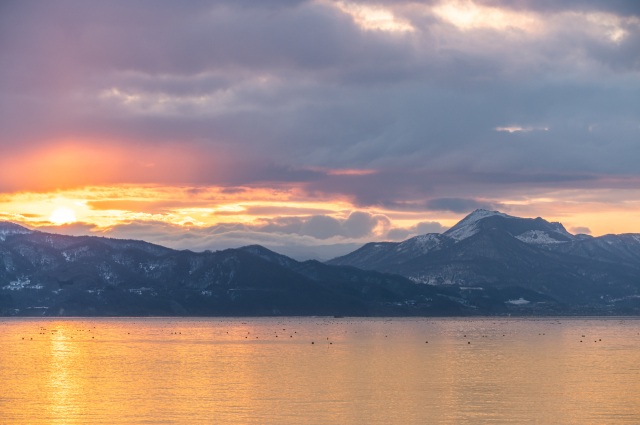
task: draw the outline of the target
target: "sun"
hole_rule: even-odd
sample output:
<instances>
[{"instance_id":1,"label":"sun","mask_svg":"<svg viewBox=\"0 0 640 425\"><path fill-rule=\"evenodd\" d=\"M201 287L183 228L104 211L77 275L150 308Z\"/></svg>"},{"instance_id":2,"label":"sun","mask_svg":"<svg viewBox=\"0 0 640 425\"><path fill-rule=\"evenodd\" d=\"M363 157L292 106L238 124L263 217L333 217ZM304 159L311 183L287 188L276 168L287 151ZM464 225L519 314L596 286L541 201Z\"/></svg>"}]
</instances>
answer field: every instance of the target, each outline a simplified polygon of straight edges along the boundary
<instances>
[{"instance_id":1,"label":"sun","mask_svg":"<svg viewBox=\"0 0 640 425\"><path fill-rule=\"evenodd\" d=\"M77 220L75 211L67 207L57 207L51 214L48 220L56 225L70 224L76 222Z\"/></svg>"}]
</instances>

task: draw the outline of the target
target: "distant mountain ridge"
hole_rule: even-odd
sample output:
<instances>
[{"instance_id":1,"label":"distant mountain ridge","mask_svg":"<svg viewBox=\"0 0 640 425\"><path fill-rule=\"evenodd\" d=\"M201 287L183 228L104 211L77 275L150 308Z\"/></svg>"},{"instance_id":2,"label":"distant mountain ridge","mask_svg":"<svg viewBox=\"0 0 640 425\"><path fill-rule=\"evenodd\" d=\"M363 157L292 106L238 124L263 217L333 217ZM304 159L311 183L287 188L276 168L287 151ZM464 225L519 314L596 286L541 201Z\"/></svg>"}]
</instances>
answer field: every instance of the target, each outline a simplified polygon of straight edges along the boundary
<instances>
[{"instance_id":1,"label":"distant mountain ridge","mask_svg":"<svg viewBox=\"0 0 640 425\"><path fill-rule=\"evenodd\" d=\"M454 315L474 313L469 307L457 300L455 291L416 285L403 277L345 267L326 265L317 261L299 262L257 245L215 252L178 251L141 241L123 240L86 236L76 237L33 231L12 223L0 222L0 315L148 316L187 315L217 316L296 315Z\"/></svg>"},{"instance_id":2,"label":"distant mountain ridge","mask_svg":"<svg viewBox=\"0 0 640 425\"><path fill-rule=\"evenodd\" d=\"M640 295L640 234L607 235L599 237L569 234L561 223L552 223L538 217L534 219L514 217L500 212L478 209L442 234L428 234L415 237L399 243L370 243L351 253L327 262L333 265L348 265L364 269L400 274L418 283L464 287L489 288L523 287L552 298L560 303L598 306L615 310L619 305L632 304L635 308L636 300Z\"/></svg>"},{"instance_id":3,"label":"distant mountain ridge","mask_svg":"<svg viewBox=\"0 0 640 425\"><path fill-rule=\"evenodd\" d=\"M594 236L570 234L560 223L551 223L541 218L519 218L495 211L476 210L444 233L421 235L399 243L391 242L370 243L347 255L324 263L315 260L297 261L258 245L213 252L178 251L142 241L86 236L75 237L30 230L13 223L0 222L0 315L156 316L244 316L295 315L408 316L605 314L640 314L640 234Z\"/></svg>"}]
</instances>

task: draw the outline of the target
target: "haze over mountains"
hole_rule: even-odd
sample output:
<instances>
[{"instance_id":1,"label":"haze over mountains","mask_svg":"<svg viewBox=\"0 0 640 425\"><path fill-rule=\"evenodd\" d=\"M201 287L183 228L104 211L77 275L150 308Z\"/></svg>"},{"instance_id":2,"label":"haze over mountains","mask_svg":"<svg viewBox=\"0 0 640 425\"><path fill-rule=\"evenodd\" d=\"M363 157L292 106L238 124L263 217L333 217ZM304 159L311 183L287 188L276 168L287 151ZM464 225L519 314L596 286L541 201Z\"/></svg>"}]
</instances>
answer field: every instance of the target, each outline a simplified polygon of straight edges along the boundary
<instances>
[{"instance_id":1,"label":"haze over mountains","mask_svg":"<svg viewBox=\"0 0 640 425\"><path fill-rule=\"evenodd\" d=\"M560 223L514 217L496 211L476 210L443 234L426 234L398 243L370 243L349 254L324 264L317 261L300 262L256 245L214 252L177 251L144 242L93 237L73 237L33 231L9 222L0 223L0 315L459 315L482 314L635 314L640 312L640 234L593 236L569 234Z\"/></svg>"}]
</instances>

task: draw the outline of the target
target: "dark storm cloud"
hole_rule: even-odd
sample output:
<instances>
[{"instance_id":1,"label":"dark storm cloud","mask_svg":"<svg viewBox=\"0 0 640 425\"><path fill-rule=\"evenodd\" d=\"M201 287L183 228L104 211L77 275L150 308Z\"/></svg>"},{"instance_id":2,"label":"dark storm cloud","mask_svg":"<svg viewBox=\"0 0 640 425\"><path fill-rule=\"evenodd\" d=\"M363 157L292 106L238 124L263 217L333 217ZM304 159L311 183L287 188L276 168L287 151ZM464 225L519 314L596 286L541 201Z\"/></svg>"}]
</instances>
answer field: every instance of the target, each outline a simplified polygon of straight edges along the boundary
<instances>
[{"instance_id":1,"label":"dark storm cloud","mask_svg":"<svg viewBox=\"0 0 640 425\"><path fill-rule=\"evenodd\" d=\"M179 145L197 152L198 162L190 171L168 169L160 181L208 185L267 185L273 182L297 183L307 192L348 196L356 205L415 211L437 208L462 213L461 200L493 199L522 190L586 187L616 183L607 177L638 175L640 127L640 31L636 20L638 2L479 0L482 4L541 14L543 29L529 33L526 29L500 31L495 29L461 30L428 10L430 2L378 1L359 4L386 7L413 26L414 31L399 33L359 28L354 18L325 2L247 1L234 2L112 1L2 2L0 19L0 144L5 162L69 139L100 149L107 145L132 146L153 151L163 145ZM319 236L349 234L343 224L317 218L306 230ZM606 10L621 20L593 23L579 13ZM334 175L320 170L356 168L378 171L368 175ZM125 173L128 182L159 180L158 174ZM353 219L352 235L362 234L370 223ZM0 190L15 190L15 185L3 180ZM404 8L419 7L425 10L410 15ZM570 10L576 15L557 15Z\"/></svg>"},{"instance_id":2,"label":"dark storm cloud","mask_svg":"<svg viewBox=\"0 0 640 425\"><path fill-rule=\"evenodd\" d=\"M356 176L327 176L305 183L302 187L312 193L332 194L337 193L348 196L358 207L378 207L391 210L411 212L430 211L447 211L463 213L479 208L504 210L506 206L498 202L477 201L477 198L498 197L512 197L522 194L534 195L537 191L567 189L630 187L637 183L637 179L626 176L611 180L607 175L586 174L565 172L556 174L536 172L477 172L461 169L455 172L447 171L409 168L405 170L401 169L385 169L375 174ZM460 197L451 197L455 193Z\"/></svg>"},{"instance_id":3,"label":"dark storm cloud","mask_svg":"<svg viewBox=\"0 0 640 425\"><path fill-rule=\"evenodd\" d=\"M285 74L297 69L319 71L365 60L372 64L376 61L407 59L410 49L388 37L362 34L349 19L335 9L309 2L300 7L290 2L274 11L260 6L264 2L244 3L230 2L191 2L180 4L173 2L135 2L120 1L108 2L61 1L41 4L14 2L4 15L1 46L5 48L5 59L20 59L4 61L12 75L23 84L15 88L28 91L27 83L38 84L31 89L44 88L52 90L70 88L81 78L88 82L108 85L114 82L112 72L140 72L148 76L169 77L166 85L178 90L177 76L197 76L205 71L259 71L263 69L277 69ZM194 87L210 88L212 82L195 78L192 85L182 89L190 92ZM43 68L33 68L23 74L27 65L47 65ZM101 75L87 74L87 71L102 71ZM56 82L58 86L42 85ZM129 75L129 83L136 81Z\"/></svg>"},{"instance_id":4,"label":"dark storm cloud","mask_svg":"<svg viewBox=\"0 0 640 425\"><path fill-rule=\"evenodd\" d=\"M274 11L254 3L244 1L241 7L232 2L199 2L179 7L174 3L87 2L33 3L14 2L6 8L0 31L1 66L0 88L3 92L0 108L3 112L3 144L18 147L52 138L72 137L89 139L99 135L103 139L154 144L169 140L209 139L211 146L246 151L245 145L297 144L301 135L289 129L298 120L304 122L318 108L332 108L332 103L339 104L347 94L338 91L333 103L326 93L328 87L318 84L318 79L335 78L344 73L377 70L376 63L405 64L411 53L408 47L381 35L365 35L355 27L351 20L334 9L309 3L299 7L291 3ZM169 113L148 113L148 105L140 105L135 114L124 105L104 96L114 87L126 97L209 96L212 103L231 94L234 99L213 116L188 105L177 106ZM282 84L275 90L242 83L257 78L262 71L286 80L290 76L302 77L303 83Z\"/></svg>"}]
</instances>

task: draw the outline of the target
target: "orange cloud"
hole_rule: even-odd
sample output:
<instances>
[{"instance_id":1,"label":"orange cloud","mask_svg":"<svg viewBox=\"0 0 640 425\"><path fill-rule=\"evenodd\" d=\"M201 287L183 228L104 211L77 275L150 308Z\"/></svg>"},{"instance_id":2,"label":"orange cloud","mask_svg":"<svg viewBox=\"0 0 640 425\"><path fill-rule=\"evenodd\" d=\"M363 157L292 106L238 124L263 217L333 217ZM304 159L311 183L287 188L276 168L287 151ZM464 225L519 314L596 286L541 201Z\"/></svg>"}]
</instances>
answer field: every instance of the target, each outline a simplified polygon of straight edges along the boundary
<instances>
[{"instance_id":1,"label":"orange cloud","mask_svg":"<svg viewBox=\"0 0 640 425\"><path fill-rule=\"evenodd\" d=\"M7 155L0 158L0 179L4 186L0 190L9 191L42 191L61 190L94 185L106 185L136 183L141 184L180 184L215 178L219 163L225 163L218 155L215 159L197 152L196 146L189 144L170 144L151 147L147 146L124 146L101 141L93 141L84 143L60 142L42 149L33 150L20 154Z\"/></svg>"}]
</instances>

